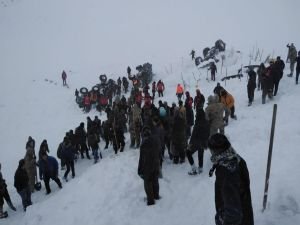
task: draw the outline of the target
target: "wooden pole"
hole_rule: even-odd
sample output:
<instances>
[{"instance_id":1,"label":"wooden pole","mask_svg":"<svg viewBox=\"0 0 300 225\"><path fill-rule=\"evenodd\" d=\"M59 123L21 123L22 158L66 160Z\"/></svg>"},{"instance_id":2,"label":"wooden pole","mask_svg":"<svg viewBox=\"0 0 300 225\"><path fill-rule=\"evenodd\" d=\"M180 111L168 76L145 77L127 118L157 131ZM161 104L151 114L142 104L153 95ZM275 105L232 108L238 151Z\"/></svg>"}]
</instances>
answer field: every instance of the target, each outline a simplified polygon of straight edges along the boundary
<instances>
[{"instance_id":1,"label":"wooden pole","mask_svg":"<svg viewBox=\"0 0 300 225\"><path fill-rule=\"evenodd\" d=\"M277 104L274 104L273 111L272 123L271 130L270 140L269 147L268 158L266 174L265 185L263 201L263 207L262 212L264 212L266 208L267 202L268 193L269 183L270 174L272 155L273 145L275 129L276 118L277 110Z\"/></svg>"}]
</instances>

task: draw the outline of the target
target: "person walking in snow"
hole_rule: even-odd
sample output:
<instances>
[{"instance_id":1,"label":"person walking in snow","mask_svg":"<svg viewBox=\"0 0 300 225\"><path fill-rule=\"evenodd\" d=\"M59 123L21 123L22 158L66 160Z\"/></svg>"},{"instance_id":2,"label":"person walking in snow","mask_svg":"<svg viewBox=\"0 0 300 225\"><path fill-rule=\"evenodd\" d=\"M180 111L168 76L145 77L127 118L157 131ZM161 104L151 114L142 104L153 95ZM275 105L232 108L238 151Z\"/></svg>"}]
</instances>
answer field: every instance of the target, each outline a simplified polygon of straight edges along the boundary
<instances>
[{"instance_id":1,"label":"person walking in snow","mask_svg":"<svg viewBox=\"0 0 300 225\"><path fill-rule=\"evenodd\" d=\"M209 69L207 69L211 71L211 80L214 81L215 81L215 75L217 72L217 68L214 62L213 61L210 65Z\"/></svg>"},{"instance_id":2,"label":"person walking in snow","mask_svg":"<svg viewBox=\"0 0 300 225\"><path fill-rule=\"evenodd\" d=\"M218 82L216 87L214 88L213 92L217 97L218 95L219 102L221 98L221 91L225 90L224 89L219 82Z\"/></svg>"},{"instance_id":3,"label":"person walking in snow","mask_svg":"<svg viewBox=\"0 0 300 225\"><path fill-rule=\"evenodd\" d=\"M196 95L194 99L194 108L196 111L197 113L198 109L203 109L203 107L205 102L205 98L203 94L199 91L201 90L199 89L196 90Z\"/></svg>"},{"instance_id":4,"label":"person walking in snow","mask_svg":"<svg viewBox=\"0 0 300 225\"><path fill-rule=\"evenodd\" d=\"M276 96L277 94L280 81L283 76L283 71L285 67L284 61L280 59L280 57L279 55L274 63L272 70L273 84L273 96Z\"/></svg>"},{"instance_id":5,"label":"person walking in snow","mask_svg":"<svg viewBox=\"0 0 300 225\"><path fill-rule=\"evenodd\" d=\"M65 137L62 144L61 151L61 157L64 162L66 166L66 170L63 178L64 178L65 181L68 181L68 175L71 169L72 177L73 179L75 176L74 160L75 158L74 150L69 139L70 138Z\"/></svg>"},{"instance_id":6,"label":"person walking in snow","mask_svg":"<svg viewBox=\"0 0 300 225\"><path fill-rule=\"evenodd\" d=\"M33 148L32 145L28 145L26 151L25 158L24 156L25 165L26 166L24 166L27 173L28 178L28 182L29 188L31 192L34 192L34 186L37 179L36 159L35 153Z\"/></svg>"},{"instance_id":7,"label":"person walking in snow","mask_svg":"<svg viewBox=\"0 0 300 225\"><path fill-rule=\"evenodd\" d=\"M289 61L290 65L290 75L289 73L288 77L292 77L293 76L294 68L296 61L297 55L297 51L293 43L292 42L290 46L289 44L287 45L288 49L288 54L286 62L288 63Z\"/></svg>"},{"instance_id":8,"label":"person walking in snow","mask_svg":"<svg viewBox=\"0 0 300 225\"><path fill-rule=\"evenodd\" d=\"M187 135L186 129L187 131L186 118L186 114L184 106L181 106L181 108L176 108L174 113L174 117L172 123L170 137L171 135L171 153L173 157L173 162L174 164L178 164L178 162L183 163L185 160L185 150L187 142L186 133Z\"/></svg>"},{"instance_id":9,"label":"person walking in snow","mask_svg":"<svg viewBox=\"0 0 300 225\"><path fill-rule=\"evenodd\" d=\"M140 153L138 167L138 175L143 179L144 183L144 189L147 196L147 206L154 205L156 200L160 199L159 192L159 178L160 166L161 146L160 142L159 137L151 132L151 127L145 126L142 131L143 140L140 149Z\"/></svg>"},{"instance_id":10,"label":"person walking in snow","mask_svg":"<svg viewBox=\"0 0 300 225\"><path fill-rule=\"evenodd\" d=\"M208 98L208 102L207 105L208 105L205 110L206 118L208 120L210 127L210 135L212 135L219 132L220 133L224 134L224 123L223 116L225 111L225 107L223 103L220 103L217 96L212 96L211 94ZM197 117L196 120L197 122Z\"/></svg>"},{"instance_id":11,"label":"person walking in snow","mask_svg":"<svg viewBox=\"0 0 300 225\"><path fill-rule=\"evenodd\" d=\"M15 211L16 211L16 209L12 203L9 193L8 193L6 181L4 179L1 172L1 162L0 165L0 219L8 216L7 212L3 212L4 198L10 208Z\"/></svg>"},{"instance_id":12,"label":"person walking in snow","mask_svg":"<svg viewBox=\"0 0 300 225\"><path fill-rule=\"evenodd\" d=\"M258 91L262 89L262 88L261 86L263 73L265 73L265 68L266 70L264 63L261 63L257 70L257 78L258 76L257 83L257 89Z\"/></svg>"},{"instance_id":13,"label":"person walking in snow","mask_svg":"<svg viewBox=\"0 0 300 225\"><path fill-rule=\"evenodd\" d=\"M212 155L211 159L213 166L209 173L211 177L215 173L216 178L215 183L215 206L216 210L215 221L216 225L234 224L235 225L254 225L253 211L252 207L249 172L245 160L239 155L238 155L225 135L221 134L213 134L208 141L208 147Z\"/></svg>"},{"instance_id":14,"label":"person walking in snow","mask_svg":"<svg viewBox=\"0 0 300 225\"><path fill-rule=\"evenodd\" d=\"M51 193L50 184L49 186L50 179L54 180L57 184L60 189L62 188L62 185L60 180L58 177L58 164L57 160L53 157L52 156L48 156L47 153L43 153L41 158L39 161L40 180L44 180L45 187L46 189L46 194L50 194Z\"/></svg>"},{"instance_id":15,"label":"person walking in snow","mask_svg":"<svg viewBox=\"0 0 300 225\"><path fill-rule=\"evenodd\" d=\"M163 93L165 89L164 83L160 80L159 80L157 84L157 89L159 97L163 97Z\"/></svg>"},{"instance_id":16,"label":"person walking in snow","mask_svg":"<svg viewBox=\"0 0 300 225\"><path fill-rule=\"evenodd\" d=\"M296 59L297 64L296 67L296 84L297 86L300 72L300 52L299 50L298 55Z\"/></svg>"},{"instance_id":17,"label":"person walking in snow","mask_svg":"<svg viewBox=\"0 0 300 225\"><path fill-rule=\"evenodd\" d=\"M191 175L195 175L198 173L202 173L203 169L203 159L204 151L207 147L207 143L209 136L210 129L209 124L205 117L205 113L203 109L204 108L202 108L198 110L197 115L197 119L195 124L193 128L192 134L190 140L186 153L188 160L191 166L191 171L187 174ZM198 172L194 163L193 154L198 151Z\"/></svg>"},{"instance_id":18,"label":"person walking in snow","mask_svg":"<svg viewBox=\"0 0 300 225\"><path fill-rule=\"evenodd\" d=\"M67 86L67 81L66 83L67 76L66 72L63 70L62 74L63 86Z\"/></svg>"},{"instance_id":19,"label":"person walking in snow","mask_svg":"<svg viewBox=\"0 0 300 225\"><path fill-rule=\"evenodd\" d=\"M178 84L176 90L176 95L178 99L178 101L180 101L183 95L184 90L182 86L180 85L182 84Z\"/></svg>"},{"instance_id":20,"label":"person walking in snow","mask_svg":"<svg viewBox=\"0 0 300 225\"><path fill-rule=\"evenodd\" d=\"M193 61L195 58L195 52L192 48L192 50L190 54L192 58Z\"/></svg>"},{"instance_id":21,"label":"person walking in snow","mask_svg":"<svg viewBox=\"0 0 300 225\"><path fill-rule=\"evenodd\" d=\"M152 83L152 98L154 101L156 90L157 90L156 83L154 80Z\"/></svg>"},{"instance_id":22,"label":"person walking in snow","mask_svg":"<svg viewBox=\"0 0 300 225\"><path fill-rule=\"evenodd\" d=\"M131 69L128 65L127 70L128 77L129 76L131 76Z\"/></svg>"},{"instance_id":23,"label":"person walking in snow","mask_svg":"<svg viewBox=\"0 0 300 225\"><path fill-rule=\"evenodd\" d=\"M274 84L272 75L271 71L271 67L274 62L272 59L270 62L270 66L264 69L264 72L263 70L261 79L262 97L262 104L265 104L266 98L267 94L270 100L271 99L273 98L273 84Z\"/></svg>"},{"instance_id":24,"label":"person walking in snow","mask_svg":"<svg viewBox=\"0 0 300 225\"><path fill-rule=\"evenodd\" d=\"M27 207L31 205L32 205L31 196L31 191L29 187L29 180L25 167L25 160L23 159L22 158L19 162L18 168L15 173L14 180L14 185L17 190L17 191L21 197L24 211L26 211Z\"/></svg>"},{"instance_id":25,"label":"person walking in snow","mask_svg":"<svg viewBox=\"0 0 300 225\"><path fill-rule=\"evenodd\" d=\"M225 109L225 123L227 126L228 122L228 120L229 114L231 118L236 120L237 118L235 114L235 109L234 100L233 96L224 89L221 93L221 103L223 103L226 108Z\"/></svg>"},{"instance_id":26,"label":"person walking in snow","mask_svg":"<svg viewBox=\"0 0 300 225\"><path fill-rule=\"evenodd\" d=\"M88 144L92 150L92 151L94 158L94 163L97 163L99 159L99 154L101 159L102 157L101 151L100 153L99 150L100 152L99 145L100 139L98 135L97 134L95 127L94 127L90 133L89 131L88 138Z\"/></svg>"},{"instance_id":27,"label":"person walking in snow","mask_svg":"<svg viewBox=\"0 0 300 225\"><path fill-rule=\"evenodd\" d=\"M251 68L250 70L249 68L248 75L249 77L247 87L248 99L249 103L248 101L248 106L251 106L254 99L254 93L256 86L256 72Z\"/></svg>"}]
</instances>

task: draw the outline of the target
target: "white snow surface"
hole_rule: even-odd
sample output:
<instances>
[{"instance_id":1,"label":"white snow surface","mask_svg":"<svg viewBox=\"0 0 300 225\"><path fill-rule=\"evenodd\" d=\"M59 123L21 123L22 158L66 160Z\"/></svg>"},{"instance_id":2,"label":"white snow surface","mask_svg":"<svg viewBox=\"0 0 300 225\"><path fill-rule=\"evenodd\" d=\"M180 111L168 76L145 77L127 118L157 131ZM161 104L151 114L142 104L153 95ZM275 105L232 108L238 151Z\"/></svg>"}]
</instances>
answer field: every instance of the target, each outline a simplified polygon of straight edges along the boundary
<instances>
[{"instance_id":1,"label":"white snow surface","mask_svg":"<svg viewBox=\"0 0 300 225\"><path fill-rule=\"evenodd\" d=\"M126 75L127 65L134 67L148 61L153 64L155 80L162 79L166 86L165 97L160 99L170 103L176 100L175 93L176 84L184 80L193 97L197 86L207 98L217 83L206 81L206 70L198 70L188 55L193 47L200 56L203 48L213 46L215 41L221 37L227 44L226 58L227 75L235 74L240 66L249 64L249 54L253 53L253 49L263 49L263 60L269 53L274 57L280 55L285 61L287 51L286 44L292 42L300 49L300 31L298 27L300 2L296 0L244 0L212 1L194 0L185 1L173 0L112 0L108 1L102 0L0 0L0 75L1 81L0 96L0 133L2 173L7 182L12 199L18 210L14 212L4 205L9 214L9 218L0 220L0 225L48 225L59 224L68 225L95 224L112 225L185 224L214 225L214 178L208 178L208 172L211 166L209 151L205 152L204 171L201 175L192 177L187 175L189 164L174 165L167 159L163 165L163 177L160 181L160 193L162 197L155 206L146 207L142 180L137 176L139 150L129 148L127 143L124 152L115 156L111 146L105 151L103 141L101 147L104 158L94 165L90 160L79 160L75 166L77 177L64 184L61 190L51 181L52 193L46 197L44 188L32 195L33 204L25 214L22 210L21 201L13 186L13 177L19 161L25 155L25 144L29 135L36 139L36 152L43 139L47 139L51 155L56 156L56 150L66 131L76 127L89 116L100 115L94 110L86 115L76 106L74 94L75 88L90 87L99 82L98 76L103 73L114 79ZM294 78L287 78L290 64L286 64L285 74L280 84L278 95L264 105L261 104L261 92L255 90L255 100L251 107L247 106L246 75L241 79L232 79L222 84L235 98L237 121L230 120L225 132L235 149L247 162L250 174L255 224L284 225L300 224L299 160L300 156L299 102L300 86L296 86ZM276 102L278 106L267 211L261 212L273 107ZM68 73L69 89L62 87L61 74L63 68ZM222 71L218 63L217 82L225 75L225 67ZM103 113L101 119L107 119Z\"/></svg>"}]
</instances>

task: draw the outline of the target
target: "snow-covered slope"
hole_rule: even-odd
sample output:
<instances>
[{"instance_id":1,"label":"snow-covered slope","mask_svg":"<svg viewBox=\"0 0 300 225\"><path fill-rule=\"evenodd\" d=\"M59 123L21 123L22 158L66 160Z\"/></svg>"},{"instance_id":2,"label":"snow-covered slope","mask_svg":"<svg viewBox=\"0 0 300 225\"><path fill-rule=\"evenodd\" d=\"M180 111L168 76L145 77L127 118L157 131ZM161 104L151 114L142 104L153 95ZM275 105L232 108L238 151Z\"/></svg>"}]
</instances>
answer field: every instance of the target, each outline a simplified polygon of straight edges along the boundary
<instances>
[{"instance_id":1,"label":"snow-covered slope","mask_svg":"<svg viewBox=\"0 0 300 225\"><path fill-rule=\"evenodd\" d=\"M235 73L240 66L249 64L249 55L256 47L264 50L263 59L269 54L286 56L286 44L293 41L298 49L300 32L297 28L299 1L295 0L282 1L276 0L255 1L237 0L223 1L192 1L166 0L143 1L133 0L124 1L84 0L47 1L33 0L2 0L0 7L0 96L0 134L2 171L14 202L19 210L15 213L9 210L9 218L0 222L5 225L34 224L155 224L214 224L214 179L207 176L210 166L209 153L205 152L204 174L196 177L187 176L188 164L175 166L167 160L163 166L164 177L160 182L162 199L153 207L146 207L143 201L144 194L142 182L136 174L139 151L126 148L124 153L114 156L111 149L104 151L104 159L96 165L80 159L76 166L76 179L64 184L64 188L59 190L52 184L53 193L49 196L44 196L44 190L33 195L33 204L26 213L22 212L21 201L13 186L13 177L18 161L25 155L25 144L29 134L35 138L38 146L44 138L48 140L51 155L56 155L57 146L67 131L75 127L88 116L80 111L74 101L74 90L83 86L89 87L98 82L98 74L105 73L114 78L124 75L129 64L132 68L147 61L151 62L157 79L162 78L166 85L166 96L161 100L175 101L175 85L184 79L193 95L197 84L206 97L211 94L216 83L206 81L206 70L196 70L188 55L193 47L199 56L204 47L212 46L217 39L221 38L227 43L228 51L241 51L234 66L228 61L228 74ZM278 96L271 102L261 106L261 93L256 90L254 106L247 107L246 76L240 80L229 80L225 87L235 98L238 121L231 121L225 131L235 148L247 161L251 178L252 197L256 224L300 224L299 169L298 165L300 140L298 95L300 90L293 80L285 76L280 84ZM270 208L262 215L261 208L273 103L278 103L278 108L269 196ZM60 76L62 69L67 70L70 89L62 88ZM226 73L223 67L223 75L217 74L217 81ZM94 110L89 116L98 115Z\"/></svg>"}]
</instances>

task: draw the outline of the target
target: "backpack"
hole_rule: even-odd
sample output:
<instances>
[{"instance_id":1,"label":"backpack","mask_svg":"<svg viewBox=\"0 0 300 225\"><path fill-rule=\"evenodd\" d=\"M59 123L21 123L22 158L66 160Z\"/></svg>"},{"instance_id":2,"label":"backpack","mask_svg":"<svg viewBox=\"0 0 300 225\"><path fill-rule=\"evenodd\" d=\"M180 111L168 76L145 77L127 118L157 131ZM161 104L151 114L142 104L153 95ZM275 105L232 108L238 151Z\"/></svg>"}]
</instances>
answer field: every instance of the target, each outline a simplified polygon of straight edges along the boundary
<instances>
[{"instance_id":1,"label":"backpack","mask_svg":"<svg viewBox=\"0 0 300 225\"><path fill-rule=\"evenodd\" d=\"M167 113L165 108L164 107L160 107L159 109L159 113L160 117L165 117Z\"/></svg>"}]
</instances>

